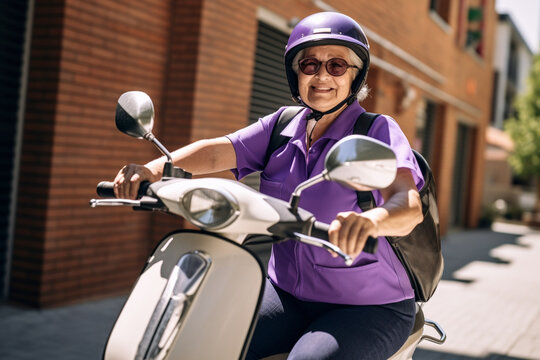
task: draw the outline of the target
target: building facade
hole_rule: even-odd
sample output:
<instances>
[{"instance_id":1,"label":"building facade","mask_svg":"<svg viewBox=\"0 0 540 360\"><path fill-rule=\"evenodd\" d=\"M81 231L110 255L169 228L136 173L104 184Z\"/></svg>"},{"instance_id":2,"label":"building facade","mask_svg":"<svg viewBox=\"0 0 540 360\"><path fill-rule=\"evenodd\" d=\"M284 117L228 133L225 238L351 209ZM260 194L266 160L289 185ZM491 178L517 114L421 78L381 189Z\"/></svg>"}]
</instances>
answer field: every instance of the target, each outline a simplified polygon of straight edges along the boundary
<instances>
[{"instance_id":1,"label":"building facade","mask_svg":"<svg viewBox=\"0 0 540 360\"><path fill-rule=\"evenodd\" d=\"M352 1L330 0L265 1L261 0L186 0L182 1L74 0L14 2L10 5L26 3L12 32L26 33L24 45L17 50L22 77L15 94L19 104L13 115L11 178L5 181L12 199L9 203L2 257L6 259L2 274L5 297L13 301L43 307L126 292L158 240L158 236L184 224L161 214L134 212L126 208L92 209L87 206L99 180L112 180L120 167L129 162L143 163L159 155L152 146L119 133L113 123L116 100L124 91L141 90L151 95L156 111L156 135L170 150L202 138L228 134L291 101L281 60L289 31L299 19L318 11L340 11L356 19L364 28L371 44L372 64L367 81L372 93L362 105L369 111L389 114L397 120L411 143L428 158L436 176L442 231L455 226L476 226L481 204L484 166L485 129L490 120L493 41L496 18L493 0Z\"/></svg>"},{"instance_id":2,"label":"building facade","mask_svg":"<svg viewBox=\"0 0 540 360\"><path fill-rule=\"evenodd\" d=\"M520 32L509 14L500 14L497 21L493 62L494 68L493 110L491 124L494 128L503 129L504 120L514 115L514 108L513 103L517 94L525 92L526 87L526 83L533 60L533 54Z\"/></svg>"},{"instance_id":3,"label":"building facade","mask_svg":"<svg viewBox=\"0 0 540 360\"><path fill-rule=\"evenodd\" d=\"M505 120L515 115L514 101L517 95L521 94L526 90L527 80L533 61L533 54L509 14L500 14L497 21L493 61L493 93L491 122L486 133L486 147L485 152L486 164L483 206L487 214L499 214L512 218L519 217L524 210L531 210L535 202L534 194L523 184L515 184L512 170L508 162L508 157L514 145L510 137L503 131Z\"/></svg>"}]
</instances>

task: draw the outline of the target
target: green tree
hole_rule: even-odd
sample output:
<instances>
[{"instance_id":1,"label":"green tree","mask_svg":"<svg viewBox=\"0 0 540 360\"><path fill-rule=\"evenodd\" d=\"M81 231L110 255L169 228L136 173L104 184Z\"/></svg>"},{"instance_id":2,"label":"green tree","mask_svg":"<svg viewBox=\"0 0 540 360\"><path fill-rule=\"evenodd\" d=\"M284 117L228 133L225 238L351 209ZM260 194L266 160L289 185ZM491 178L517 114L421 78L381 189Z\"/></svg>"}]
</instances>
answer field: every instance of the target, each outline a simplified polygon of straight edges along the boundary
<instances>
[{"instance_id":1,"label":"green tree","mask_svg":"<svg viewBox=\"0 0 540 360\"><path fill-rule=\"evenodd\" d=\"M536 178L536 200L535 213L540 213L540 54L536 54L533 59L533 62L529 76L526 91L517 97L515 103L515 115L505 121L505 130L513 140L515 145L514 151L509 158L509 162L515 172L515 174L525 179Z\"/></svg>"}]
</instances>

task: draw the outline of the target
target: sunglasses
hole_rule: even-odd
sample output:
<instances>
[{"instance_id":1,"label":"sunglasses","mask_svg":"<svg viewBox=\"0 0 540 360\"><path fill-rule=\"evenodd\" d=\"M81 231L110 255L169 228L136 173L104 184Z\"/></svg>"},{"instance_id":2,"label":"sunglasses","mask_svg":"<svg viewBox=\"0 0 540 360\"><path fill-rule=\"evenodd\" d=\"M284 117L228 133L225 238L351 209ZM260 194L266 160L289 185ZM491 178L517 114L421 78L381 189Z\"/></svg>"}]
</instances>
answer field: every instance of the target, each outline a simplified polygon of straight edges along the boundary
<instances>
[{"instance_id":1,"label":"sunglasses","mask_svg":"<svg viewBox=\"0 0 540 360\"><path fill-rule=\"evenodd\" d=\"M334 77L341 76L351 67L358 68L357 66L353 65L349 65L344 59L338 58L331 58L325 62L325 67L327 72ZM313 75L318 73L323 62L315 58L310 57L299 60L298 64L300 69L304 74L309 75Z\"/></svg>"}]
</instances>

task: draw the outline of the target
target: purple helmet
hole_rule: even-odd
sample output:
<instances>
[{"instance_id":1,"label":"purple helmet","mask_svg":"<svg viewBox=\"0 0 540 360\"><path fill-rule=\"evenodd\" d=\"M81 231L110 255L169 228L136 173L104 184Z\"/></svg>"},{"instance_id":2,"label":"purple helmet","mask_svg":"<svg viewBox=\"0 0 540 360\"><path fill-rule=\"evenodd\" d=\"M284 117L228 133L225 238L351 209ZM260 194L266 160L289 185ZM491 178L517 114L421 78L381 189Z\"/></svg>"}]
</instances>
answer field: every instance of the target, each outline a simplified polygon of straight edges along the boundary
<instances>
[{"instance_id":1,"label":"purple helmet","mask_svg":"<svg viewBox=\"0 0 540 360\"><path fill-rule=\"evenodd\" d=\"M285 65L286 73L292 96L296 101L300 100L299 96L297 72L296 74L292 67L292 62L297 53L303 49L314 46L323 45L341 45L352 49L360 58L364 64L359 74L353 82L351 88L352 96L355 97L365 81L369 66L370 58L368 40L359 24L350 17L340 13L334 12L321 12L310 15L299 22L295 27L289 37L285 52Z\"/></svg>"}]
</instances>

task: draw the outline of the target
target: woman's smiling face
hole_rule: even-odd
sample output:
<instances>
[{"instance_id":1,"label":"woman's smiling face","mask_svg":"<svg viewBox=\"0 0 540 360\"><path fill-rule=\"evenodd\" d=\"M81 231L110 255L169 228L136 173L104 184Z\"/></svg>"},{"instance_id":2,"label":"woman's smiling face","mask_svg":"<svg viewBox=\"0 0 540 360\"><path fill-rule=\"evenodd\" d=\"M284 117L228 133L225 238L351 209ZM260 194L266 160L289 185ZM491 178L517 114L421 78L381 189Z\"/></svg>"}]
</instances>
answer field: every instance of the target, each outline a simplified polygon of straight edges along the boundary
<instances>
[{"instance_id":1,"label":"woman's smiling face","mask_svg":"<svg viewBox=\"0 0 540 360\"><path fill-rule=\"evenodd\" d=\"M326 45L307 48L301 58L314 58L323 63L317 73L313 75L307 75L298 70L298 85L300 96L305 104L314 109L322 112L330 110L340 102L347 98L350 93L352 83L357 73L356 68L349 68L342 76L333 76L328 73L325 66L327 60L334 58L341 58L351 65L349 57L349 50L347 47L335 45Z\"/></svg>"}]
</instances>

